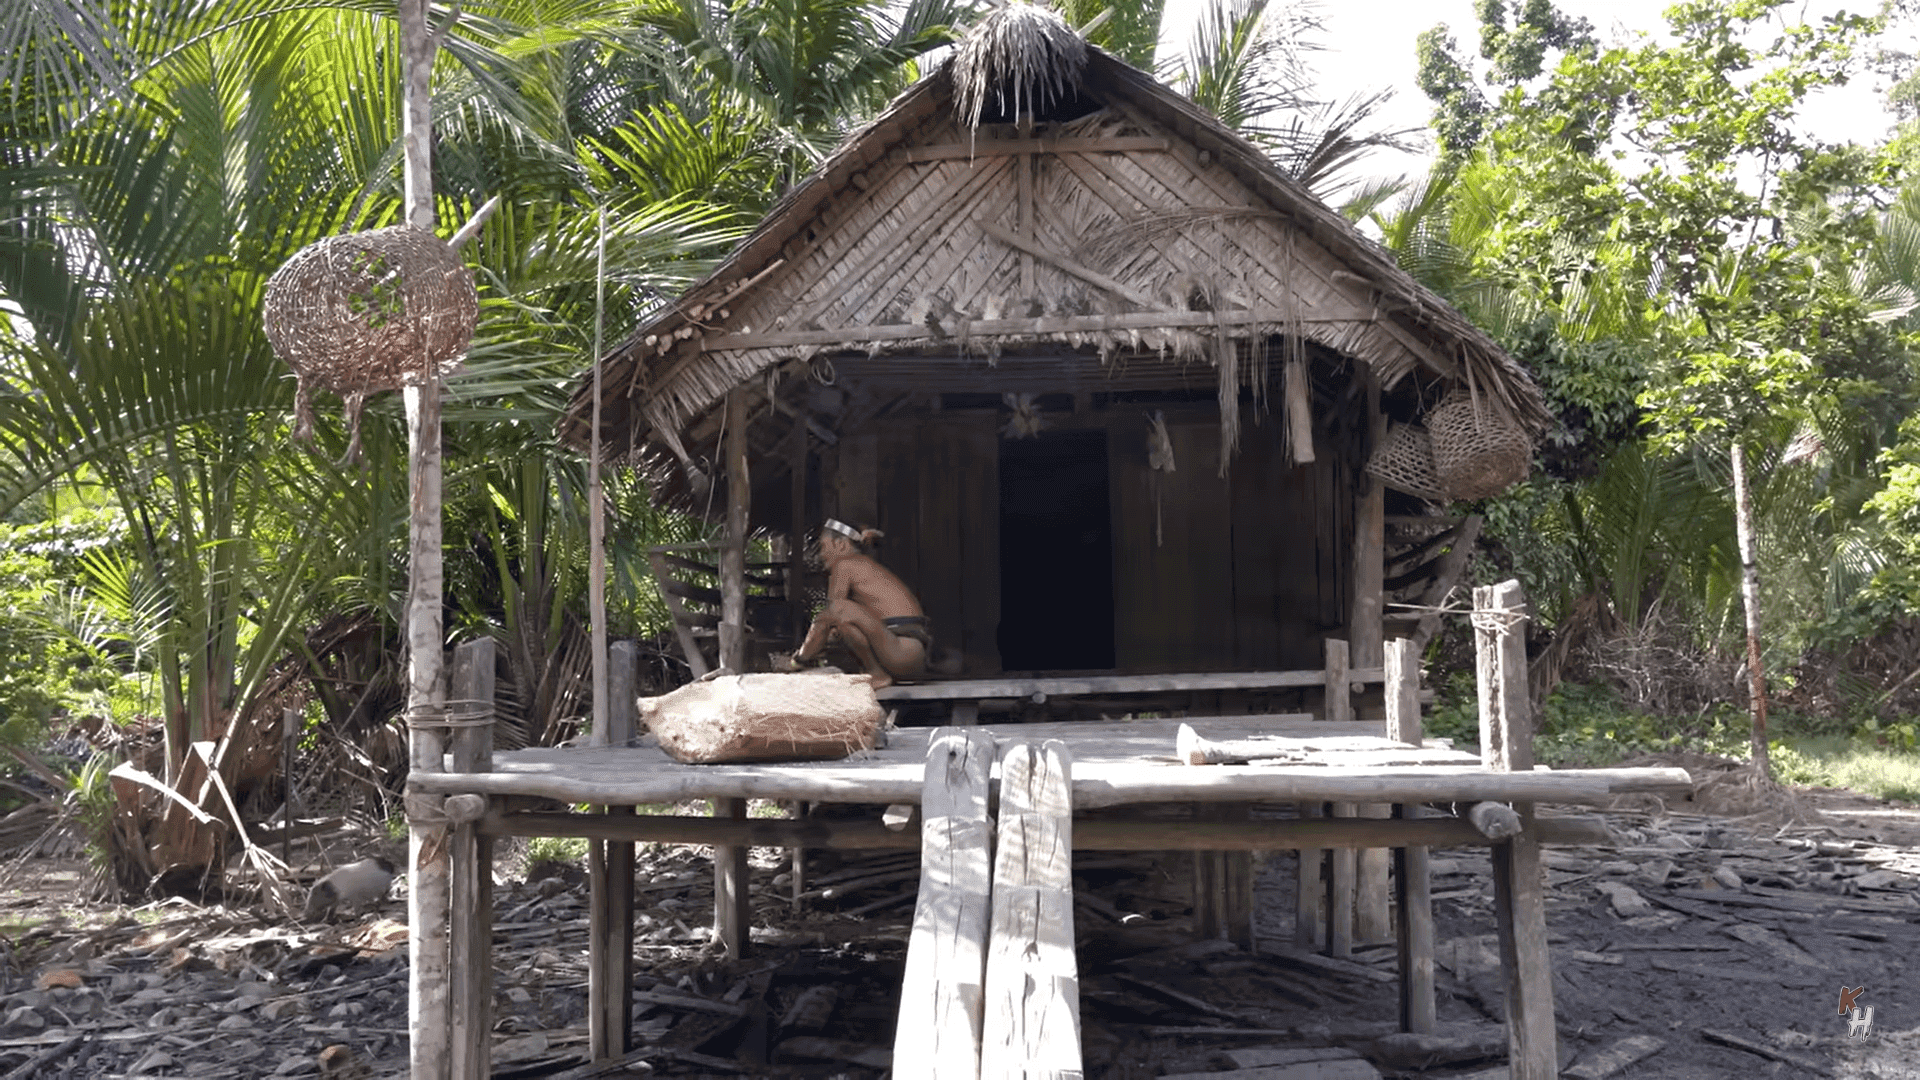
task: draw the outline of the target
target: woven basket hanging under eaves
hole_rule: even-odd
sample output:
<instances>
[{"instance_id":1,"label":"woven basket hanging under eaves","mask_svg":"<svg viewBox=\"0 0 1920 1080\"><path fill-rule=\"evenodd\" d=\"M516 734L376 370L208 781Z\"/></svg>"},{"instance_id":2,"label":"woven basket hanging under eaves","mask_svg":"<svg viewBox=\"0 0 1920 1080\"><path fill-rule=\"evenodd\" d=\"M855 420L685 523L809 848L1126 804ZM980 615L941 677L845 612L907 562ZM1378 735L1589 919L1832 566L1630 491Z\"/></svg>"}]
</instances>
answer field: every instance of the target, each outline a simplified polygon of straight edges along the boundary
<instances>
[{"instance_id":1,"label":"woven basket hanging under eaves","mask_svg":"<svg viewBox=\"0 0 1920 1080\"><path fill-rule=\"evenodd\" d=\"M1393 427L1371 454L1365 470L1385 486L1432 501L1445 501L1447 497L1436 474L1431 436L1425 429L1410 424L1398 424Z\"/></svg>"},{"instance_id":2,"label":"woven basket hanging under eaves","mask_svg":"<svg viewBox=\"0 0 1920 1080\"><path fill-rule=\"evenodd\" d=\"M1427 415L1427 427L1432 439L1433 464L1440 485L1451 499L1468 500L1484 498L1501 493L1528 477L1533 446L1527 434L1486 408L1476 409L1469 395L1456 390Z\"/></svg>"},{"instance_id":3,"label":"woven basket hanging under eaves","mask_svg":"<svg viewBox=\"0 0 1920 1080\"><path fill-rule=\"evenodd\" d=\"M352 444L357 449L359 417L366 394L426 383L428 371L443 375L456 369L470 345L478 314L478 299L471 274L452 247L431 232L404 225L325 238L297 252L268 281L263 315L269 342L298 378L294 438L311 437L311 395L317 388L342 395Z\"/></svg>"}]
</instances>

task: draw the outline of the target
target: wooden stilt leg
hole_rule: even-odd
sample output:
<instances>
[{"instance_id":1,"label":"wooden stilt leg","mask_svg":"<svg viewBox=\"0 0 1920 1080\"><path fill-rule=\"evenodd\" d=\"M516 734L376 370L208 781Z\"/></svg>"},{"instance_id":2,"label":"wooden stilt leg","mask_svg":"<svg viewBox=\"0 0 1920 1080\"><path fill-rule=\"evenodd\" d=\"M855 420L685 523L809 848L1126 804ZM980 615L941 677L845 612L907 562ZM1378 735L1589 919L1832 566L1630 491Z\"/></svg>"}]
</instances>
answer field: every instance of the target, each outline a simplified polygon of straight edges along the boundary
<instances>
[{"instance_id":1,"label":"wooden stilt leg","mask_svg":"<svg viewBox=\"0 0 1920 1080\"><path fill-rule=\"evenodd\" d=\"M1437 1028L1434 977L1434 932L1430 885L1429 852L1425 846L1396 848L1394 872L1398 898L1396 907L1401 1029L1407 1032L1431 1035ZM1413 747L1423 743L1423 724L1419 702L1419 651L1416 642L1402 638L1386 642L1384 652L1386 737ZM1424 810L1417 803L1394 806L1395 815L1408 820L1423 816Z\"/></svg>"},{"instance_id":2,"label":"wooden stilt leg","mask_svg":"<svg viewBox=\"0 0 1920 1080\"><path fill-rule=\"evenodd\" d=\"M1397 888L1396 925L1397 932L1401 1031L1430 1035L1436 1031L1436 1011L1434 957L1435 940L1430 888L1429 851L1424 846L1394 849L1394 875ZM1395 808L1402 817L1420 817L1421 807L1408 805Z\"/></svg>"},{"instance_id":3,"label":"wooden stilt leg","mask_svg":"<svg viewBox=\"0 0 1920 1080\"><path fill-rule=\"evenodd\" d=\"M1356 850L1349 848L1337 848L1332 851L1328 891L1328 955L1340 958L1350 957L1352 952L1354 903L1356 886ZM1356 817L1355 803L1333 803L1332 817Z\"/></svg>"},{"instance_id":4,"label":"wooden stilt leg","mask_svg":"<svg viewBox=\"0 0 1920 1080\"><path fill-rule=\"evenodd\" d=\"M790 902L792 912L797 915L801 910L803 903L801 898L806 888L806 849L798 847L789 848L790 862ZM804 821L808 814L808 803L803 800L797 800L792 803L793 816L797 820Z\"/></svg>"},{"instance_id":5,"label":"wooden stilt leg","mask_svg":"<svg viewBox=\"0 0 1920 1080\"><path fill-rule=\"evenodd\" d=\"M1391 863L1391 851L1382 847L1356 851L1356 888L1354 926L1354 939L1357 944L1374 944L1394 940L1394 925L1389 912L1389 867ZM1358 817L1384 819L1393 816L1390 804L1362 804L1357 809Z\"/></svg>"},{"instance_id":6,"label":"wooden stilt leg","mask_svg":"<svg viewBox=\"0 0 1920 1080\"><path fill-rule=\"evenodd\" d=\"M714 852L715 876L714 901L715 905L714 932L730 958L738 959L746 956L751 910L749 893L749 848L743 847L715 847ZM746 820L746 799L715 799L713 816L739 821Z\"/></svg>"},{"instance_id":7,"label":"wooden stilt leg","mask_svg":"<svg viewBox=\"0 0 1920 1080\"><path fill-rule=\"evenodd\" d=\"M453 828L450 847L450 1000L452 1024L449 1071L454 1080L483 1080L491 1074L492 946L493 908L492 839L481 835L471 821ZM452 711L458 715L475 717L492 708L495 689L495 644L490 638L462 644L455 649L451 674ZM485 725L456 727L451 740L454 768L460 772L487 772L492 765L492 731Z\"/></svg>"},{"instance_id":8,"label":"wooden stilt leg","mask_svg":"<svg viewBox=\"0 0 1920 1080\"><path fill-rule=\"evenodd\" d=\"M1506 1008L1510 1047L1509 1067L1512 1080L1551 1080L1559 1074L1551 966L1546 930L1541 858L1531 803L1514 805L1525 823L1522 834L1493 848L1496 909L1503 967L1506 974Z\"/></svg>"},{"instance_id":9,"label":"wooden stilt leg","mask_svg":"<svg viewBox=\"0 0 1920 1080\"><path fill-rule=\"evenodd\" d=\"M632 982L634 871L634 846L631 842L594 840L589 842L590 918L588 1018L590 1058L598 1060L624 1055L629 1048L632 1014L631 998ZM608 807L607 814L632 816L632 807Z\"/></svg>"},{"instance_id":10,"label":"wooden stilt leg","mask_svg":"<svg viewBox=\"0 0 1920 1080\"><path fill-rule=\"evenodd\" d=\"M1296 903L1294 940L1296 948L1308 951L1316 951L1322 948L1325 938L1323 915L1324 900L1327 894L1325 879L1326 850L1305 848L1297 851ZM1323 804L1301 803L1296 807L1301 820L1323 816Z\"/></svg>"}]
</instances>

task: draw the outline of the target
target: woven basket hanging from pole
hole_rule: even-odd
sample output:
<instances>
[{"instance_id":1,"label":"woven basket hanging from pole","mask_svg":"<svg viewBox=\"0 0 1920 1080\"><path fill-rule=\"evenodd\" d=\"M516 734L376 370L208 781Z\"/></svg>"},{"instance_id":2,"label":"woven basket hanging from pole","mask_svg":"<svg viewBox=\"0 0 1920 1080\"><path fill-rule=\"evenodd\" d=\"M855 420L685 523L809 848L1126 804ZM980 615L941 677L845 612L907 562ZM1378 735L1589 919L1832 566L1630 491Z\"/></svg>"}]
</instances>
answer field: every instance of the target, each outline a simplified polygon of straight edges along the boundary
<instances>
[{"instance_id":1,"label":"woven basket hanging from pole","mask_svg":"<svg viewBox=\"0 0 1920 1080\"><path fill-rule=\"evenodd\" d=\"M427 373L443 375L455 370L470 344L478 317L478 299L472 276L451 246L428 231L405 225L325 238L297 252L269 279L264 306L265 330L276 353L298 378L294 438L312 437L311 396L316 389L342 396L351 438L349 457L358 450L360 412L367 394L427 383Z\"/></svg>"},{"instance_id":2,"label":"woven basket hanging from pole","mask_svg":"<svg viewBox=\"0 0 1920 1080\"><path fill-rule=\"evenodd\" d=\"M1371 454L1365 471L1386 486L1433 501L1445 501L1447 496L1436 474L1432 440L1428 430L1412 425L1400 424L1393 427Z\"/></svg>"},{"instance_id":3,"label":"woven basket hanging from pole","mask_svg":"<svg viewBox=\"0 0 1920 1080\"><path fill-rule=\"evenodd\" d=\"M1432 441L1434 468L1440 484L1450 498L1465 500L1485 498L1506 490L1528 476L1532 452L1532 442L1522 430L1484 408L1477 409L1468 394L1455 390L1427 415L1427 425Z\"/></svg>"}]
</instances>

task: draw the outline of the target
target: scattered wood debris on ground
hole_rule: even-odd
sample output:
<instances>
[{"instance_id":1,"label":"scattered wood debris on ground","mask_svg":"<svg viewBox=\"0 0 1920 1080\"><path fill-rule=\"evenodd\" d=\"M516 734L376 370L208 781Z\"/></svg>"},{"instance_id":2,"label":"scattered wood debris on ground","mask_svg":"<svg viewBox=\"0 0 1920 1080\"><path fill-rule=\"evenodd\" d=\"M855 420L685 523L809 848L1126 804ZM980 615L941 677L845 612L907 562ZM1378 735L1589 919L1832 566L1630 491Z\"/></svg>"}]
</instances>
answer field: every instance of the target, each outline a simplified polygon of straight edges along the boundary
<instances>
[{"instance_id":1,"label":"scattered wood debris on ground","mask_svg":"<svg viewBox=\"0 0 1920 1080\"><path fill-rule=\"evenodd\" d=\"M1920 1078L1920 814L1842 793L1811 796L1813 823L1785 825L1652 809L1615 814L1616 845L1548 851L1549 917L1564 1076L1578 1079L1785 1076ZM712 879L702 850L643 845L637 906L634 1052L619 1062L586 1062L586 880L577 870L546 865L497 889L495 1077L754 1076L872 1080L886 1076L918 869L912 853L811 855L803 903L794 909L784 851L755 850L753 956L728 963L708 943ZM17 871L0 906L0 1077L247 1076L401 1077L407 1064L406 927L399 897L341 923L305 926L262 911L167 902L134 909L86 905L74 892L85 864L37 858ZM1500 974L1487 849L1434 852L1441 1032L1421 1038L1396 1033L1393 945L1362 946L1347 961L1292 950L1292 856L1274 855L1261 863L1256 951L1190 938L1190 857L1083 853L1074 863L1087 1076L1327 1080L1384 1076L1504 1078ZM1837 1007L1842 987L1867 987L1857 1003L1875 1008L1871 1032L1853 1039Z\"/></svg>"}]
</instances>

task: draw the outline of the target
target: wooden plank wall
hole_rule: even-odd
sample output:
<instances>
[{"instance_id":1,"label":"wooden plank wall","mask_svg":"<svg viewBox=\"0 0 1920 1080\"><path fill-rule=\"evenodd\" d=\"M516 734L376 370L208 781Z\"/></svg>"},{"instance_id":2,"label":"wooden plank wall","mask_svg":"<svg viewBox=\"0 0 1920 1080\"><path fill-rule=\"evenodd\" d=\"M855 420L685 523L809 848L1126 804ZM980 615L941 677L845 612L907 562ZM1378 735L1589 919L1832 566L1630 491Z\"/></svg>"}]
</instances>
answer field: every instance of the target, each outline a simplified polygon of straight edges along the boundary
<instances>
[{"instance_id":1,"label":"wooden plank wall","mask_svg":"<svg viewBox=\"0 0 1920 1080\"><path fill-rule=\"evenodd\" d=\"M915 591L932 622L936 642L962 652L967 675L993 674L1001 670L996 639L999 617L998 435L992 413L914 414L880 422L873 438L874 515L870 519L887 534L880 560Z\"/></svg>"},{"instance_id":2,"label":"wooden plank wall","mask_svg":"<svg viewBox=\"0 0 1920 1080\"><path fill-rule=\"evenodd\" d=\"M1104 427L1108 432L1115 581L1116 669L1123 672L1292 669L1319 667L1323 639L1344 628L1351 570L1351 465L1340 459L1338 433L1320 428L1316 463L1297 467L1287 464L1279 422L1243 413L1241 449L1226 480L1218 477L1219 425L1212 405L1166 409L1178 468L1161 482L1162 543L1155 543L1153 495L1146 461L1147 411L1129 406L1058 418L1058 428ZM888 534L879 558L919 595L940 644L962 650L967 676L1001 671L996 638L999 620L999 417L985 410L942 412L914 410L844 434L823 484L837 517L876 525Z\"/></svg>"}]
</instances>

